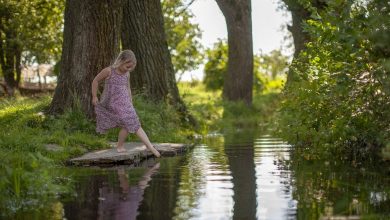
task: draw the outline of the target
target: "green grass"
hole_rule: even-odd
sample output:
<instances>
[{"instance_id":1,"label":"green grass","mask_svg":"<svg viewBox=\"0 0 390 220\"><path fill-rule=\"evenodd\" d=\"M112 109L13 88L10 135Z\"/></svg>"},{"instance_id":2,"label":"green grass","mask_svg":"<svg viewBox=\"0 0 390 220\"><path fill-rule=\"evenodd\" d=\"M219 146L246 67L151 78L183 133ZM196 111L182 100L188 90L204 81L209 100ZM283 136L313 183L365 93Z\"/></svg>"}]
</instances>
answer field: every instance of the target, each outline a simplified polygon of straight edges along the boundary
<instances>
[{"instance_id":1,"label":"green grass","mask_svg":"<svg viewBox=\"0 0 390 220\"><path fill-rule=\"evenodd\" d=\"M179 86L180 93L188 107L191 114L199 121L201 129L197 132L204 135L210 132L221 132L243 127L249 127L253 128L264 127L268 127L269 124L273 119L274 114L281 100L280 89L278 85L282 85L283 83L280 78L271 82L264 87L266 88L262 93L254 91L253 104L249 107L241 102L230 102L222 99L221 95L221 91L206 91L205 86L201 83L197 82L187 83L180 83Z\"/></svg>"},{"instance_id":2,"label":"green grass","mask_svg":"<svg viewBox=\"0 0 390 220\"><path fill-rule=\"evenodd\" d=\"M79 154L82 148L86 150L99 148L107 146L104 141L104 139L98 138L92 133L93 129L92 122L85 118L81 111L77 110L67 112L59 117L49 116L43 114L44 108L48 106L51 99L48 94L38 98L27 98L23 97L12 100L3 100L0 105L0 123L5 131L0 134L0 151L27 152L39 152L43 155L51 159L62 162L72 156ZM61 152L53 152L45 150L45 144L56 144L64 148Z\"/></svg>"},{"instance_id":3,"label":"green grass","mask_svg":"<svg viewBox=\"0 0 390 220\"><path fill-rule=\"evenodd\" d=\"M206 91L205 87L203 84L195 82L194 83L185 82L178 84L179 90L182 97L188 108L190 113L194 116L199 123L199 128L198 133L202 134L202 135L206 134L210 131L217 129L215 126L215 122L221 118L223 114L223 109L221 95L221 91L214 92Z\"/></svg>"}]
</instances>

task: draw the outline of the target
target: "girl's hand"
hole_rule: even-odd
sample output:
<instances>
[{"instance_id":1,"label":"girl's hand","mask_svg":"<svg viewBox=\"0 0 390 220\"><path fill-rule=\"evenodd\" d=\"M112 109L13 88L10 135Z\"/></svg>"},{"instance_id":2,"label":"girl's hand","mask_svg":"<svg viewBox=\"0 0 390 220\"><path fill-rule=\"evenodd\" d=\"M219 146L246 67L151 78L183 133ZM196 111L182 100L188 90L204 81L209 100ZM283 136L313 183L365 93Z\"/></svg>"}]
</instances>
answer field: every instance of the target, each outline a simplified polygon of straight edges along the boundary
<instances>
[{"instance_id":1,"label":"girl's hand","mask_svg":"<svg viewBox=\"0 0 390 220\"><path fill-rule=\"evenodd\" d=\"M92 103L95 107L98 103L98 98L97 97L93 97L92 102Z\"/></svg>"}]
</instances>

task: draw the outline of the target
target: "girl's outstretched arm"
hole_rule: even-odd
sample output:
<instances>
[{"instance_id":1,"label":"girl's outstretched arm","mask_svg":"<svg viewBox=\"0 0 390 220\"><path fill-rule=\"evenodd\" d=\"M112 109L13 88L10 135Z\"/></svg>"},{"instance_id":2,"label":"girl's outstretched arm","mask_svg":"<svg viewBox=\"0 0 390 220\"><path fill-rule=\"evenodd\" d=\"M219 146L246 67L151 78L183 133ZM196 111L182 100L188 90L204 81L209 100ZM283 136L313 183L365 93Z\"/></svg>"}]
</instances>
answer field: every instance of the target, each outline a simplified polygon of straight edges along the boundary
<instances>
[{"instance_id":1,"label":"girl's outstretched arm","mask_svg":"<svg viewBox=\"0 0 390 220\"><path fill-rule=\"evenodd\" d=\"M98 85L99 81L106 79L110 74L111 73L110 70L111 67L106 67L95 77L92 83L92 101L93 105L96 105L98 101L97 94Z\"/></svg>"}]
</instances>

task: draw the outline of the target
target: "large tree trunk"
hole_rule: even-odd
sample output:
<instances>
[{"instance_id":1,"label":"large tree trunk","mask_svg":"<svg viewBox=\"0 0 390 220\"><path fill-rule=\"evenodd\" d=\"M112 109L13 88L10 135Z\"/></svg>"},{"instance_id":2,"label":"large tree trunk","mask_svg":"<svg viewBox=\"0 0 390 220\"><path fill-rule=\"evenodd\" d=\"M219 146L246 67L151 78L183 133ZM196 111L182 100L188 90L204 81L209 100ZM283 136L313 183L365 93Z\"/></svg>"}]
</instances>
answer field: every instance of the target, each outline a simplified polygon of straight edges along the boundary
<instances>
[{"instance_id":1,"label":"large tree trunk","mask_svg":"<svg viewBox=\"0 0 390 220\"><path fill-rule=\"evenodd\" d=\"M251 9L251 0L215 0L224 15L227 24L228 38L228 67L224 82L223 95L227 100L234 101L243 101L248 105L252 104L253 69L253 51L252 32Z\"/></svg>"},{"instance_id":2,"label":"large tree trunk","mask_svg":"<svg viewBox=\"0 0 390 220\"><path fill-rule=\"evenodd\" d=\"M91 103L91 83L96 75L105 67L108 66L119 52L120 33L122 14L122 1L110 0L99 1L91 0L67 0L65 8L65 19L64 38L61 61L61 70L53 99L49 111L51 113L62 113L65 109L74 107L79 103L83 111L90 117L94 116L93 106Z\"/></svg>"},{"instance_id":3,"label":"large tree trunk","mask_svg":"<svg viewBox=\"0 0 390 220\"><path fill-rule=\"evenodd\" d=\"M133 50L137 58L137 66L135 70L131 75L131 86L133 90L144 93L150 98L157 100L161 100L165 99L169 92L168 83L168 77L170 77L169 58L169 54L163 23L163 17L161 8L161 4L159 0L125 0L123 11L122 42L123 48Z\"/></svg>"},{"instance_id":4,"label":"large tree trunk","mask_svg":"<svg viewBox=\"0 0 390 220\"><path fill-rule=\"evenodd\" d=\"M160 0L125 0L123 11L123 23L121 36L123 49L129 49L133 50L137 58L137 66L135 70L131 75L131 86L133 90L145 93L149 98L156 100L163 100L168 99L176 108L180 112L184 118L189 119L191 123L196 124L194 119L188 113L185 105L180 97L175 78L175 74L171 59L164 27L163 15Z\"/></svg>"}]
</instances>

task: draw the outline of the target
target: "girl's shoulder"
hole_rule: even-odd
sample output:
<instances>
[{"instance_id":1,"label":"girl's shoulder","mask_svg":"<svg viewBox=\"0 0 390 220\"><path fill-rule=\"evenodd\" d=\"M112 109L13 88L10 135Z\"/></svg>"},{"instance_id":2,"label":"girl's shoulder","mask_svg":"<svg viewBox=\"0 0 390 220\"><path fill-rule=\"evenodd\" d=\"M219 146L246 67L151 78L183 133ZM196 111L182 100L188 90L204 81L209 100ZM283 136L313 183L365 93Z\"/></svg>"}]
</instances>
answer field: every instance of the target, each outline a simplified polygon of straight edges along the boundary
<instances>
[{"instance_id":1,"label":"girl's shoulder","mask_svg":"<svg viewBox=\"0 0 390 220\"><path fill-rule=\"evenodd\" d=\"M105 71L107 75L107 78L105 79L109 79L110 78L112 74L113 68L112 66L109 66L103 69L103 71Z\"/></svg>"}]
</instances>

